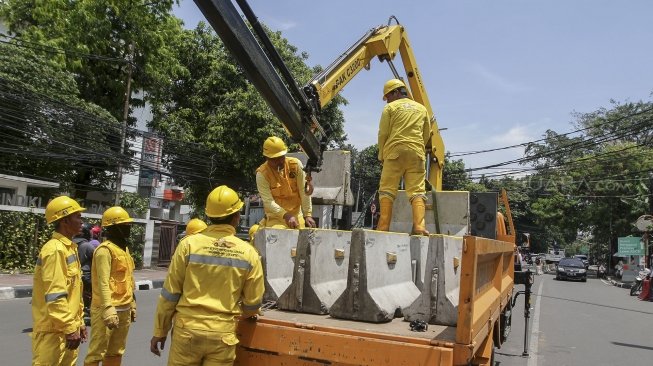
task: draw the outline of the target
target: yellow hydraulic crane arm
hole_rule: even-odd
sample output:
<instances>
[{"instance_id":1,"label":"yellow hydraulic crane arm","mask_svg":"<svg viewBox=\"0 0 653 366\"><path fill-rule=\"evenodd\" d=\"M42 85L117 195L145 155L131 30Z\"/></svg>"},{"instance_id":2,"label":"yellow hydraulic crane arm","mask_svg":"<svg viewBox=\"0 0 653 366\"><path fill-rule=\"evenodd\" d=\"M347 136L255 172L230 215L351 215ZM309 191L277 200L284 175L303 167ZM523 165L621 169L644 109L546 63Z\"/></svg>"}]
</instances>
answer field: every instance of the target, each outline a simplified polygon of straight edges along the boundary
<instances>
[{"instance_id":1,"label":"yellow hydraulic crane arm","mask_svg":"<svg viewBox=\"0 0 653 366\"><path fill-rule=\"evenodd\" d=\"M442 191L442 174L445 154L444 145L434 114L405 29L402 25L394 25L380 26L370 30L328 67L323 71L315 76L304 88L304 92L317 110L321 109L327 104L363 69L369 69L371 60L376 56L381 62L386 61L390 67L395 78L405 79L400 77L393 63L395 56L399 53L401 57L407 79L410 97L425 106L428 112L431 123L432 136L427 151L429 156L428 179L434 189L438 191Z\"/></svg>"}]
</instances>

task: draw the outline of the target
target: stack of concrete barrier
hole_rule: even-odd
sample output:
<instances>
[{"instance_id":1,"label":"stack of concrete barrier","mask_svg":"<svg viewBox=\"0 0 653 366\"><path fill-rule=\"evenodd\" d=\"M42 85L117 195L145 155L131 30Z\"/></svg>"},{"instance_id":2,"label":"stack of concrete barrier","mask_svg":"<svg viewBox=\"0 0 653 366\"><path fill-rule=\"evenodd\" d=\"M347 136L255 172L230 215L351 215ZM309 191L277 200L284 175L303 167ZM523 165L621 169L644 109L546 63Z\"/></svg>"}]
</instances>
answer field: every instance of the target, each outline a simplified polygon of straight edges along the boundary
<instances>
[{"instance_id":1,"label":"stack of concrete barrier","mask_svg":"<svg viewBox=\"0 0 653 366\"><path fill-rule=\"evenodd\" d=\"M421 292L418 298L409 306L402 309L406 321L420 320L433 324L455 326L458 318L458 307L460 280L460 267L462 255L463 238L455 236L433 235L428 237L422 236L411 236L411 248L412 258L416 266L415 282Z\"/></svg>"},{"instance_id":2,"label":"stack of concrete barrier","mask_svg":"<svg viewBox=\"0 0 653 366\"><path fill-rule=\"evenodd\" d=\"M410 244L410 236L406 234L356 229L352 231L348 273L346 290L331 307L329 313L331 317L379 323L391 321L401 310L414 302L421 293L412 280Z\"/></svg>"},{"instance_id":3,"label":"stack of concrete barrier","mask_svg":"<svg viewBox=\"0 0 653 366\"><path fill-rule=\"evenodd\" d=\"M292 281L295 255L299 231L297 230L283 229L263 228L256 232L254 241L257 249L262 258L263 269L265 276L265 291L263 301L276 301L290 285Z\"/></svg>"},{"instance_id":4,"label":"stack of concrete barrier","mask_svg":"<svg viewBox=\"0 0 653 366\"><path fill-rule=\"evenodd\" d=\"M346 289L351 237L351 231L320 229L301 229L298 234L297 251L292 278L292 282L279 298L277 304L279 309L296 311L305 313L324 314L328 313L331 306Z\"/></svg>"}]
</instances>

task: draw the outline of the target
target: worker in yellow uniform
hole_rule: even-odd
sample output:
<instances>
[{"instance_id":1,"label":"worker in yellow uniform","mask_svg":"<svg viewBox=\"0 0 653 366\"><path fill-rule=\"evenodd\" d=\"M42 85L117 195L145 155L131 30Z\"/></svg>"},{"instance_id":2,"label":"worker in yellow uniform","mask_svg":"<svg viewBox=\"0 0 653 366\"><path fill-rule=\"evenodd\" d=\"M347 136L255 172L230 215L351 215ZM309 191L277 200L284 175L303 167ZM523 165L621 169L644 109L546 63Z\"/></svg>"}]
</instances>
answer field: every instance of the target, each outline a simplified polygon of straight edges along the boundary
<instances>
[{"instance_id":1,"label":"worker in yellow uniform","mask_svg":"<svg viewBox=\"0 0 653 366\"><path fill-rule=\"evenodd\" d=\"M263 154L267 160L256 170L256 181L259 194L264 204L265 220L265 227L294 229L307 227L315 227L315 223L312 217L312 206L310 194L312 186L306 184L306 178L301 161L295 158L286 156L288 150L286 145L280 138L273 136L266 139L263 145Z\"/></svg>"},{"instance_id":2,"label":"worker in yellow uniform","mask_svg":"<svg viewBox=\"0 0 653 366\"><path fill-rule=\"evenodd\" d=\"M91 274L92 287L91 320L91 339L88 353L85 359L84 366L98 366L101 362L103 366L117 366L121 365L131 323L136 320L136 304L134 294L135 285L134 274L134 261L127 247L133 220L124 208L115 205L104 212L102 218L102 227L106 235L106 240L100 244L94 253Z\"/></svg>"},{"instance_id":3,"label":"worker in yellow uniform","mask_svg":"<svg viewBox=\"0 0 653 366\"><path fill-rule=\"evenodd\" d=\"M195 218L189 221L186 226L186 230L185 231L186 235L192 235L200 232L207 228L207 224L203 221L201 219Z\"/></svg>"},{"instance_id":4,"label":"worker in yellow uniform","mask_svg":"<svg viewBox=\"0 0 653 366\"><path fill-rule=\"evenodd\" d=\"M425 224L425 147L431 135L429 118L425 107L409 98L405 84L400 79L392 79L385 83L383 91L383 98L387 103L382 112L378 135L378 146L379 152L378 159L383 163L379 191L380 215L377 230L388 232L392 215L393 204L401 178L404 178L406 192L411 203L413 220L413 234L428 235Z\"/></svg>"},{"instance_id":5,"label":"worker in yellow uniform","mask_svg":"<svg viewBox=\"0 0 653 366\"><path fill-rule=\"evenodd\" d=\"M83 320L83 310L81 268L77 252L77 245L72 242L72 238L81 232L82 226L81 212L85 210L74 200L66 196L59 196L50 201L46 207L45 216L47 224L54 224L54 231L50 240L43 245L37 258L33 280L32 311L33 322L32 345L32 365L60 365L69 366L76 365L79 345L86 340L87 333Z\"/></svg>"},{"instance_id":6,"label":"worker in yellow uniform","mask_svg":"<svg viewBox=\"0 0 653 366\"><path fill-rule=\"evenodd\" d=\"M235 236L240 219L240 210L243 204L236 192L224 185L214 189L207 198L205 211L211 224L200 233L185 237L179 244L171 260L169 271L159 298L154 321L154 335L151 340L150 349L156 356L163 349L170 329L174 327L168 362L168 366L218 366L233 365L237 343L236 330L237 319L255 316L259 311L264 291L263 271L259 256L253 247Z\"/></svg>"}]
</instances>

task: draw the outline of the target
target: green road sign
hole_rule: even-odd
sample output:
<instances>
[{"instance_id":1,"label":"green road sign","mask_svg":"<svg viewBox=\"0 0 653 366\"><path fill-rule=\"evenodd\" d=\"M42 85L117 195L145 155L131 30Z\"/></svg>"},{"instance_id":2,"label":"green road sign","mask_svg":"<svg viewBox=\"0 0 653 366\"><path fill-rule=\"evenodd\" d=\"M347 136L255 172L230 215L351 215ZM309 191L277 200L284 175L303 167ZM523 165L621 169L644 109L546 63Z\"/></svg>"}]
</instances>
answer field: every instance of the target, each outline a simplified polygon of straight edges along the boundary
<instances>
[{"instance_id":1,"label":"green road sign","mask_svg":"<svg viewBox=\"0 0 653 366\"><path fill-rule=\"evenodd\" d=\"M644 247L640 237L618 237L618 252L626 256L630 255L637 256L644 255Z\"/></svg>"}]
</instances>

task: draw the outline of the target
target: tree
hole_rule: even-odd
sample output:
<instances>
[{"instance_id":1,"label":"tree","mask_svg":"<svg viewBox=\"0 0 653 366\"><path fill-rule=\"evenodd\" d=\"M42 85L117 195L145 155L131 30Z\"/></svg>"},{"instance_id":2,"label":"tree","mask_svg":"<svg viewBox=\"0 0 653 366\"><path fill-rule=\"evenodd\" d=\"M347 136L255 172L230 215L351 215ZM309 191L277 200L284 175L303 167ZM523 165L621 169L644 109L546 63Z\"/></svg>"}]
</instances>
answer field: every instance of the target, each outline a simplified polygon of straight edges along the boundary
<instances>
[{"instance_id":1,"label":"tree","mask_svg":"<svg viewBox=\"0 0 653 366\"><path fill-rule=\"evenodd\" d=\"M75 1L59 0L39 1L7 0L0 8L0 17L5 19L10 31L18 36L25 46L32 47L40 53L56 54L55 60L67 70L74 74L82 98L103 107L117 119L122 121L128 63L133 63L132 88L141 96L132 98L131 103L135 106L143 106L143 95L151 90L169 84L168 76L180 66L168 46L181 33L181 21L170 14L173 5L179 2L175 0L148 1L144 0L97 0Z\"/></svg>"},{"instance_id":2,"label":"tree","mask_svg":"<svg viewBox=\"0 0 653 366\"><path fill-rule=\"evenodd\" d=\"M169 87L157 90L152 96L154 117L151 126L166 138L164 150L168 167L181 184L188 187L197 205L202 206L207 193L218 184L226 184L244 191L255 191L254 176L255 170L264 160L261 153L263 141L273 134L290 142L282 124L278 121L253 85L247 80L241 68L226 49L218 36L205 23L200 23L196 29L184 31L178 42L171 44L175 55L183 67L177 70ZM269 32L270 38L293 74L300 83L309 79L313 72L305 63L307 55L299 52L282 37L280 32ZM345 138L342 126L344 120L338 106L345 101L338 97L321 113L320 122L331 126L334 132L333 145L342 143ZM296 150L298 145L291 145L291 150ZM188 151L188 146L192 146L193 151Z\"/></svg>"},{"instance_id":3,"label":"tree","mask_svg":"<svg viewBox=\"0 0 653 366\"><path fill-rule=\"evenodd\" d=\"M74 76L61 68L57 63L48 58L41 56L32 49L20 47L15 44L0 44L0 124L2 128L0 146L3 153L0 162L0 169L11 174L24 175L61 181L62 189L73 192L88 190L92 187L105 185L109 178L107 167L115 166L117 159L108 146L96 143L115 133L118 123L106 110L80 99ZM83 175L85 184L77 184Z\"/></svg>"}]
</instances>

